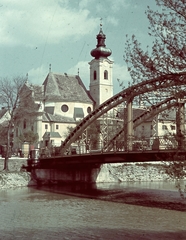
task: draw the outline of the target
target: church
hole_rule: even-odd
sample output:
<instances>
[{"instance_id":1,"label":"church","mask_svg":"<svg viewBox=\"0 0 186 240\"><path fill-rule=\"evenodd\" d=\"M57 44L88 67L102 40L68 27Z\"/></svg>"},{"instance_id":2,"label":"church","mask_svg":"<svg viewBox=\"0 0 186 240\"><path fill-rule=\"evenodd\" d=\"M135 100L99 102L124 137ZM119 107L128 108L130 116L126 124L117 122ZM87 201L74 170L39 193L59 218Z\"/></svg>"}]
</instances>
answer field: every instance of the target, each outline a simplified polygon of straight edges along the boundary
<instances>
[{"instance_id":1,"label":"church","mask_svg":"<svg viewBox=\"0 0 186 240\"><path fill-rule=\"evenodd\" d=\"M28 92L37 108L36 114L34 117L25 115L18 124L14 126L14 148L22 148L22 143L20 141L19 136L26 132L30 131L38 135L38 142L32 145L35 148L56 147L61 146L62 141L69 135L69 131L77 125L81 119L85 117L101 104L113 96L113 81L112 76L113 62L108 57L113 53L108 47L107 49L105 42L106 36L101 27L97 37L97 43L96 48L91 51L90 54L92 58L89 63L90 70L89 89L86 88L79 74L77 75L64 74L52 72L50 66L49 71L42 85L35 85L25 82L22 91L24 94ZM156 124L156 136L162 136L176 133L175 120L175 116L161 120L161 114L158 114ZM134 137L138 139L154 137L153 130L154 132L154 119L149 119L134 130ZM140 107L133 107L133 119L146 110ZM121 115L121 121L125 120L121 113ZM123 108L122 106L121 112L123 112Z\"/></svg>"},{"instance_id":2,"label":"church","mask_svg":"<svg viewBox=\"0 0 186 240\"><path fill-rule=\"evenodd\" d=\"M68 128L73 127L83 118L99 105L108 99L113 96L113 87L112 72L113 62L108 58L112 52L108 47L107 49L105 42L106 36L101 27L97 37L97 44L95 49L93 49L90 53L93 59L89 62L90 70L90 80L89 89L86 88L79 75L72 75L65 73L64 74L51 72L51 67L42 85L34 85L27 82L24 84L22 91L26 92L30 92L35 104L38 104L38 113L34 121L25 118L20 125L16 127L15 135L16 138L25 131L32 131L38 134L39 137L37 146L33 146L39 148L53 146L60 146L62 141L68 136ZM14 146L18 145L15 139Z\"/></svg>"}]
</instances>

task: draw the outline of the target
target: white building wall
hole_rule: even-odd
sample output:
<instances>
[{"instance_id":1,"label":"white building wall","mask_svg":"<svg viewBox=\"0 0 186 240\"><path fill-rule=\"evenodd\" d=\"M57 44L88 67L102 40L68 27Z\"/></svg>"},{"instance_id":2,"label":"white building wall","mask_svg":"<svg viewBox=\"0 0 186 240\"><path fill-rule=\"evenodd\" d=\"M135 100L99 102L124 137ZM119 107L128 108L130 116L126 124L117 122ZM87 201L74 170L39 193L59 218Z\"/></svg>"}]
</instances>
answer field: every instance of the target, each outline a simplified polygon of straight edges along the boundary
<instances>
[{"instance_id":1,"label":"white building wall","mask_svg":"<svg viewBox=\"0 0 186 240\"><path fill-rule=\"evenodd\" d=\"M134 130L134 136L138 138L150 138L152 135L152 128L151 130L152 123L150 122L145 122L141 124Z\"/></svg>"},{"instance_id":2,"label":"white building wall","mask_svg":"<svg viewBox=\"0 0 186 240\"><path fill-rule=\"evenodd\" d=\"M112 68L113 62L106 58L102 58L100 59L94 59L89 63L90 67L90 93L96 103L96 106L98 106L108 99L113 96L113 87L112 72ZM106 70L108 74L108 78L106 79L104 79L104 71ZM94 79L94 73L96 70L96 79Z\"/></svg>"},{"instance_id":3,"label":"white building wall","mask_svg":"<svg viewBox=\"0 0 186 240\"><path fill-rule=\"evenodd\" d=\"M176 129L176 125L174 121L165 121L161 122L158 122L158 136L171 135L176 134ZM175 129L173 129L173 125L174 127Z\"/></svg>"},{"instance_id":4,"label":"white building wall","mask_svg":"<svg viewBox=\"0 0 186 240\"><path fill-rule=\"evenodd\" d=\"M88 114L88 110L91 110L92 112L93 108L92 104L88 103L67 102L55 102L57 103L51 102L47 102L45 105L45 107L54 107L54 114L60 115L64 117L67 117L73 119L74 117L74 109L77 108L82 108L84 115L85 118ZM69 126L74 128L76 125L76 124L72 122L73 123L66 122L68 123L55 122L49 123L51 122L42 122L42 125L39 131L39 128L38 130L40 133L40 141L44 140L43 139L43 134L44 136L45 132L58 132L61 136L62 138L61 137L60 141L63 140L62 141L66 138L68 134L67 127ZM63 112L62 109L62 105L66 105L68 106L68 110L67 112ZM80 121L81 120L80 118L76 118L76 121ZM58 129L57 130L56 125L58 125Z\"/></svg>"},{"instance_id":5,"label":"white building wall","mask_svg":"<svg viewBox=\"0 0 186 240\"><path fill-rule=\"evenodd\" d=\"M74 117L74 108L82 108L83 110L84 116L87 116L88 114L88 110L87 112L88 108L90 108L92 112L93 108L92 104L88 103L84 103L68 102L58 102L54 103L50 102L45 104L45 107L54 107L54 114L60 115L65 117L72 118ZM61 106L63 106L66 105L68 110L67 111L63 111L63 107Z\"/></svg>"}]
</instances>

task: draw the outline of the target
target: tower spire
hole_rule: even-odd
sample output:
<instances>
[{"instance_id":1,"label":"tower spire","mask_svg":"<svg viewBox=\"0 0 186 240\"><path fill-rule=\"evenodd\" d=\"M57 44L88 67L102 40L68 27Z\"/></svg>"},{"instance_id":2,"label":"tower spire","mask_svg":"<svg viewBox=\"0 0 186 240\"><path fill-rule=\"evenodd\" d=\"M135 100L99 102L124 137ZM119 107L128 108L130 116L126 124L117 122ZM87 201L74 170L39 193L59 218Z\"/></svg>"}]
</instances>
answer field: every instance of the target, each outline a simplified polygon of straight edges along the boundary
<instances>
[{"instance_id":1,"label":"tower spire","mask_svg":"<svg viewBox=\"0 0 186 240\"><path fill-rule=\"evenodd\" d=\"M100 18L100 31L102 28L102 20L104 19Z\"/></svg>"},{"instance_id":2,"label":"tower spire","mask_svg":"<svg viewBox=\"0 0 186 240\"><path fill-rule=\"evenodd\" d=\"M99 33L96 38L97 38L97 43L96 48L91 51L91 56L95 57L95 59L104 58L106 58L111 55L112 51L108 48L106 48L106 46L105 42L106 36L103 32L102 27L102 17L100 20L100 29Z\"/></svg>"},{"instance_id":3,"label":"tower spire","mask_svg":"<svg viewBox=\"0 0 186 240\"><path fill-rule=\"evenodd\" d=\"M112 51L108 48L106 48L106 46L105 42L106 36L103 32L102 27L102 17L100 20L100 29L98 35L96 36L97 40L97 43L96 48L91 51L92 58L93 57L94 57L89 64L90 66L90 94L94 100L95 102L95 107L99 106L101 104L109 98L113 96L113 88L112 73L112 69L113 61L112 61L107 57L111 55Z\"/></svg>"}]
</instances>

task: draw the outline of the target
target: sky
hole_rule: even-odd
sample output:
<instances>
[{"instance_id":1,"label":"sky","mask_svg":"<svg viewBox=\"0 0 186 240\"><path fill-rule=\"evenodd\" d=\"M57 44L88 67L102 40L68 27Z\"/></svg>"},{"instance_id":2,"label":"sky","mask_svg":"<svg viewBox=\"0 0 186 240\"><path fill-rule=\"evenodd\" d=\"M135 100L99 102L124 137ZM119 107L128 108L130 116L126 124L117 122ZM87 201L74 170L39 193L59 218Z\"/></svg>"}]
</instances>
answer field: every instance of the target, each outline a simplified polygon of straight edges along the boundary
<instances>
[{"instance_id":1,"label":"sky","mask_svg":"<svg viewBox=\"0 0 186 240\"><path fill-rule=\"evenodd\" d=\"M131 36L134 34L144 47L150 44L153 40L148 35L148 29L149 23L145 13L148 4L153 10L157 7L154 0L90 0L0 0L0 78L22 76L28 75L28 81L33 84L42 84L44 81L49 71L49 66L51 63L51 71L57 73L65 73L74 75L79 74L87 89L89 88L89 62L93 59L90 54L91 50L95 48L97 43L96 36L99 32L101 22L103 31L106 36L106 47L112 49L112 55L108 58L114 62L113 71L114 95L122 90L117 80L123 81L126 86L131 79L127 69L126 64L123 58L125 47L126 35Z\"/></svg>"}]
</instances>

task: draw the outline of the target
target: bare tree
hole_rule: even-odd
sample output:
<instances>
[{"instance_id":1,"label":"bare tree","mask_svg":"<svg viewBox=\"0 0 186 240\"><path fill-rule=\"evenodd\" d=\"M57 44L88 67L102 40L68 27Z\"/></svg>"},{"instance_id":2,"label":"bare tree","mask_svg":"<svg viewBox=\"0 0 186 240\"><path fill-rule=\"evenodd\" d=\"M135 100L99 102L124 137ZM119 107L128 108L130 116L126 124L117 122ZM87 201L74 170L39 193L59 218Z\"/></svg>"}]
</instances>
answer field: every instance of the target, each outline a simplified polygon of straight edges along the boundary
<instances>
[{"instance_id":1,"label":"bare tree","mask_svg":"<svg viewBox=\"0 0 186 240\"><path fill-rule=\"evenodd\" d=\"M152 39L152 46L147 46L145 50L141 47L141 43L137 39L135 35L130 38L127 36L124 58L126 62L134 85L139 82L162 76L178 74L181 78L186 71L186 19L185 0L156 0L158 9L154 11L148 7L145 13L149 21L149 35ZM151 96L147 94L139 97L149 103L147 104L154 104L150 100L154 98L156 102L160 96L161 98L167 94L171 95L176 94L178 99L183 98L182 94L185 90L185 86L177 86L166 89L166 93L165 95L165 90L157 90L158 96L151 93ZM176 176L180 178L179 176L186 176L186 171L180 175L180 171L174 171L174 174L170 174L170 176ZM180 169L185 169L185 161L179 161ZM180 121L179 117L177 120L177 131L181 131L178 126ZM170 169L173 169L174 162Z\"/></svg>"},{"instance_id":2,"label":"bare tree","mask_svg":"<svg viewBox=\"0 0 186 240\"><path fill-rule=\"evenodd\" d=\"M9 78L4 78L0 79L0 104L8 111L9 115L6 128L7 129L6 134L6 150L4 164L4 171L8 171L8 161L11 149L10 147L10 143L12 131L14 129L14 125L24 117L28 117L33 116L33 111L36 112L37 107L32 98L30 92L23 92L23 87L26 81L26 77L15 77L11 79ZM22 98L22 100L20 103L20 98Z\"/></svg>"},{"instance_id":3,"label":"bare tree","mask_svg":"<svg viewBox=\"0 0 186 240\"><path fill-rule=\"evenodd\" d=\"M146 50L141 49L141 43L139 43L134 34L131 39L127 38L124 58L128 66L128 69L133 80L133 83L168 74L175 73L181 73L186 70L186 21L185 0L156 0L157 5L160 8L156 11L151 10L149 6L147 9L146 14L150 24L149 29L149 34L153 39L152 43L152 47L147 46Z\"/></svg>"}]
</instances>

